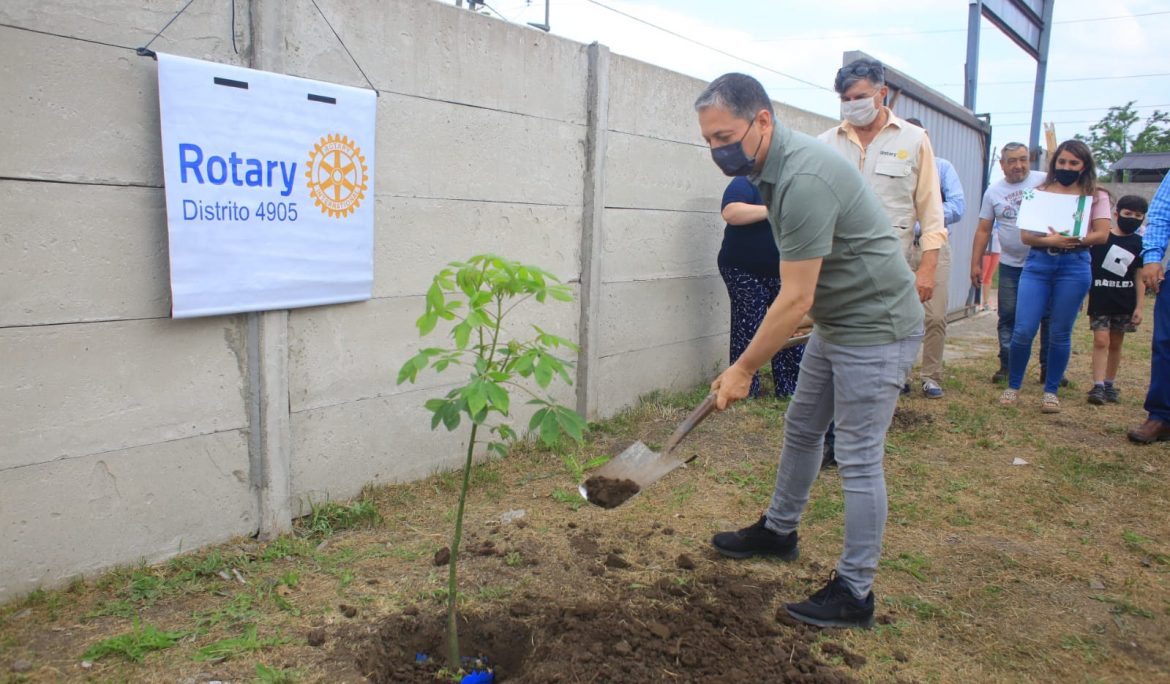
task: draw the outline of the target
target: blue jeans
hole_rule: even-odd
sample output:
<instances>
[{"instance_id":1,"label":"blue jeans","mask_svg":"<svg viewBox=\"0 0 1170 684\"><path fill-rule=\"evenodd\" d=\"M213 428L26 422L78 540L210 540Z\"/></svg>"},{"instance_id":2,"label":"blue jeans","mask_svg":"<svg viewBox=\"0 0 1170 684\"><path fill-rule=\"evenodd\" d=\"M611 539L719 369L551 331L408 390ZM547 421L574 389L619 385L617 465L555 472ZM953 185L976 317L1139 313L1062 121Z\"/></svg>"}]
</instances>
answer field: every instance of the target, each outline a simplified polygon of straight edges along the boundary
<instances>
[{"instance_id":1,"label":"blue jeans","mask_svg":"<svg viewBox=\"0 0 1170 684\"><path fill-rule=\"evenodd\" d=\"M1009 362L1009 387L1017 390L1021 387L1031 351L1032 343L1043 316L1048 315L1050 319L1050 337L1046 368L1045 392L1056 393L1069 361L1073 325L1091 284L1090 256L1088 249L1054 255L1043 248L1033 248L1026 261L1019 282L1015 324L1012 335Z\"/></svg>"},{"instance_id":2,"label":"blue jeans","mask_svg":"<svg viewBox=\"0 0 1170 684\"><path fill-rule=\"evenodd\" d=\"M821 465L825 430L836 416L836 457L844 491L845 522L844 547L836 571L856 597L865 597L871 589L880 554L887 509L884 463L885 436L893 415L901 387L915 361L923 339L922 332L889 344L864 347L848 347L829 343L814 333L806 346L795 393L784 420L784 442L771 505L765 513L769 529L784 534L796 530Z\"/></svg>"},{"instance_id":3,"label":"blue jeans","mask_svg":"<svg viewBox=\"0 0 1170 684\"><path fill-rule=\"evenodd\" d=\"M1155 301L1150 383L1144 407L1149 414L1150 419L1170 423L1170 288L1163 284Z\"/></svg>"},{"instance_id":4,"label":"blue jeans","mask_svg":"<svg viewBox=\"0 0 1170 684\"><path fill-rule=\"evenodd\" d=\"M1000 263L999 268L998 301L998 316L997 331L1000 350L999 355L1001 369L1008 367L1011 341L1016 319L1018 284L1023 267L1015 267ZM1049 346L1049 320L1047 315L1041 318L1040 333L1040 346L1038 354L1042 367L1047 365L1047 354Z\"/></svg>"}]
</instances>

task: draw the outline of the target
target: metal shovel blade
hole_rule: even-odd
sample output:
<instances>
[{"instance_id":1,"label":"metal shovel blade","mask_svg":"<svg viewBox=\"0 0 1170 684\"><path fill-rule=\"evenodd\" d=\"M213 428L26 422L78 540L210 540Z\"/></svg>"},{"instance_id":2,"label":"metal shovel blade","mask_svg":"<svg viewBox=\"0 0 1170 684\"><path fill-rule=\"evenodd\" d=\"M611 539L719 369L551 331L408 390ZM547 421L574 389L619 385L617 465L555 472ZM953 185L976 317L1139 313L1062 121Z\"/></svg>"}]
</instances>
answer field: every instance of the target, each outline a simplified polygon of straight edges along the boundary
<instances>
[{"instance_id":1,"label":"metal shovel blade","mask_svg":"<svg viewBox=\"0 0 1170 684\"><path fill-rule=\"evenodd\" d=\"M641 441L637 441L607 463L593 472L589 478L577 488L582 497L591 503L606 508L617 507L647 487L677 468L693 460L694 455L684 461L672 456L673 450L697 425L715 410L716 394L710 393L704 400L676 429L666 441L661 453L654 451ZM785 349L807 343L810 335L804 334L790 338L783 347Z\"/></svg>"},{"instance_id":2,"label":"metal shovel blade","mask_svg":"<svg viewBox=\"0 0 1170 684\"><path fill-rule=\"evenodd\" d=\"M581 496L591 503L606 508L613 508L620 505L643 489L693 458L683 461L671 455L674 448L695 426L715 410L715 394L709 394L704 400L676 429L668 439L661 453L654 451L640 441L634 443L613 459L592 473L590 477L578 487Z\"/></svg>"}]
</instances>

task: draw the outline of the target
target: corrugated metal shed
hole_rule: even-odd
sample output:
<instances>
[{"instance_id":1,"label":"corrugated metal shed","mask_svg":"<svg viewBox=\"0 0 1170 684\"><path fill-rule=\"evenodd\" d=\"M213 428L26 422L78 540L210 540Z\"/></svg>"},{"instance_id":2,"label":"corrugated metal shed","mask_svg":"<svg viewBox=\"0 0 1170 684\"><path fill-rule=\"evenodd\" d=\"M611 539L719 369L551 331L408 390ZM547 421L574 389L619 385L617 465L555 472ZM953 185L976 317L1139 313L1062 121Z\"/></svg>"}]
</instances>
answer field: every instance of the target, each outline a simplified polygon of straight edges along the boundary
<instances>
[{"instance_id":1,"label":"corrugated metal shed","mask_svg":"<svg viewBox=\"0 0 1170 684\"><path fill-rule=\"evenodd\" d=\"M890 91L890 107L899 117L920 119L927 130L936 156L947 159L954 165L964 190L966 209L962 219L949 227L952 265L948 283L948 313L964 312L970 288L970 267L974 233L977 227L979 209L988 176L991 128L989 123L961 105L905 74L886 65L885 74ZM843 55L843 65L861 58L874 58L860 51L849 51Z\"/></svg>"},{"instance_id":2,"label":"corrugated metal shed","mask_svg":"<svg viewBox=\"0 0 1170 684\"><path fill-rule=\"evenodd\" d=\"M1109 167L1111 171L1130 170L1145 170L1164 171L1170 168L1170 152L1152 152L1150 153L1128 153Z\"/></svg>"}]
</instances>

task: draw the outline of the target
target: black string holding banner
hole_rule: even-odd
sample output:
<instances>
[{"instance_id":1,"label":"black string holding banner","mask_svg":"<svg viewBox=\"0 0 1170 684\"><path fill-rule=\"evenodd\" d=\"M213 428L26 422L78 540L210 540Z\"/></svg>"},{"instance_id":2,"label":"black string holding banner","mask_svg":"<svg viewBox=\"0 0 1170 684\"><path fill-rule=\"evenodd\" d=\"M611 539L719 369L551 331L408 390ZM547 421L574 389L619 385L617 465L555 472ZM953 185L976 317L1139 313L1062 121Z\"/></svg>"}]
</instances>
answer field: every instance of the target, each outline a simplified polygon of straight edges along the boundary
<instances>
[{"instance_id":1,"label":"black string holding banner","mask_svg":"<svg viewBox=\"0 0 1170 684\"><path fill-rule=\"evenodd\" d=\"M370 88L375 94L380 97L380 92L354 57L349 49L323 12L319 6L316 0L311 0L314 6L331 31L365 79Z\"/></svg>"},{"instance_id":2,"label":"black string holding banner","mask_svg":"<svg viewBox=\"0 0 1170 684\"><path fill-rule=\"evenodd\" d=\"M371 80L319 6L316 0L311 0L318 13L352 61L377 97L381 93ZM187 0L186 4L142 47L136 48L136 53L141 56L157 59L157 54L149 46L190 7L194 0ZM231 24L230 30L233 48L236 54L240 54L236 45L235 28L235 0L231 0L230 4Z\"/></svg>"},{"instance_id":3,"label":"black string holding banner","mask_svg":"<svg viewBox=\"0 0 1170 684\"><path fill-rule=\"evenodd\" d=\"M141 56L157 59L156 53L149 49L150 44L154 42L169 26L183 14L195 0L188 0L186 4L143 46L136 49L136 53ZM234 41L234 24L232 32ZM234 20L234 11L233 13L233 22Z\"/></svg>"}]
</instances>

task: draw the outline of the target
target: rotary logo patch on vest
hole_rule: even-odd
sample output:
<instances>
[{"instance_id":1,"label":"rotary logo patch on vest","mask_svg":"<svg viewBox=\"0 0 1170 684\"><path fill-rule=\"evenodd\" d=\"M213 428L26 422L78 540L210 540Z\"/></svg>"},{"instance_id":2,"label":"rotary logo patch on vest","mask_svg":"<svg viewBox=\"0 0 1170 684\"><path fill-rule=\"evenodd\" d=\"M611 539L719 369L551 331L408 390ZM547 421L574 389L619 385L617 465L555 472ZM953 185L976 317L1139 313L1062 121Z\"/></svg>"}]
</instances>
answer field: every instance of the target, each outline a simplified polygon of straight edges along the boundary
<instances>
[{"instance_id":1,"label":"rotary logo patch on vest","mask_svg":"<svg viewBox=\"0 0 1170 684\"><path fill-rule=\"evenodd\" d=\"M900 149L896 154L897 158L901 160L906 160L909 155L908 151L905 149Z\"/></svg>"},{"instance_id":2,"label":"rotary logo patch on vest","mask_svg":"<svg viewBox=\"0 0 1170 684\"><path fill-rule=\"evenodd\" d=\"M332 218L343 218L357 209L364 198L368 185L368 167L359 147L342 134L331 134L321 139L310 153L306 174L308 188L316 206Z\"/></svg>"}]
</instances>

